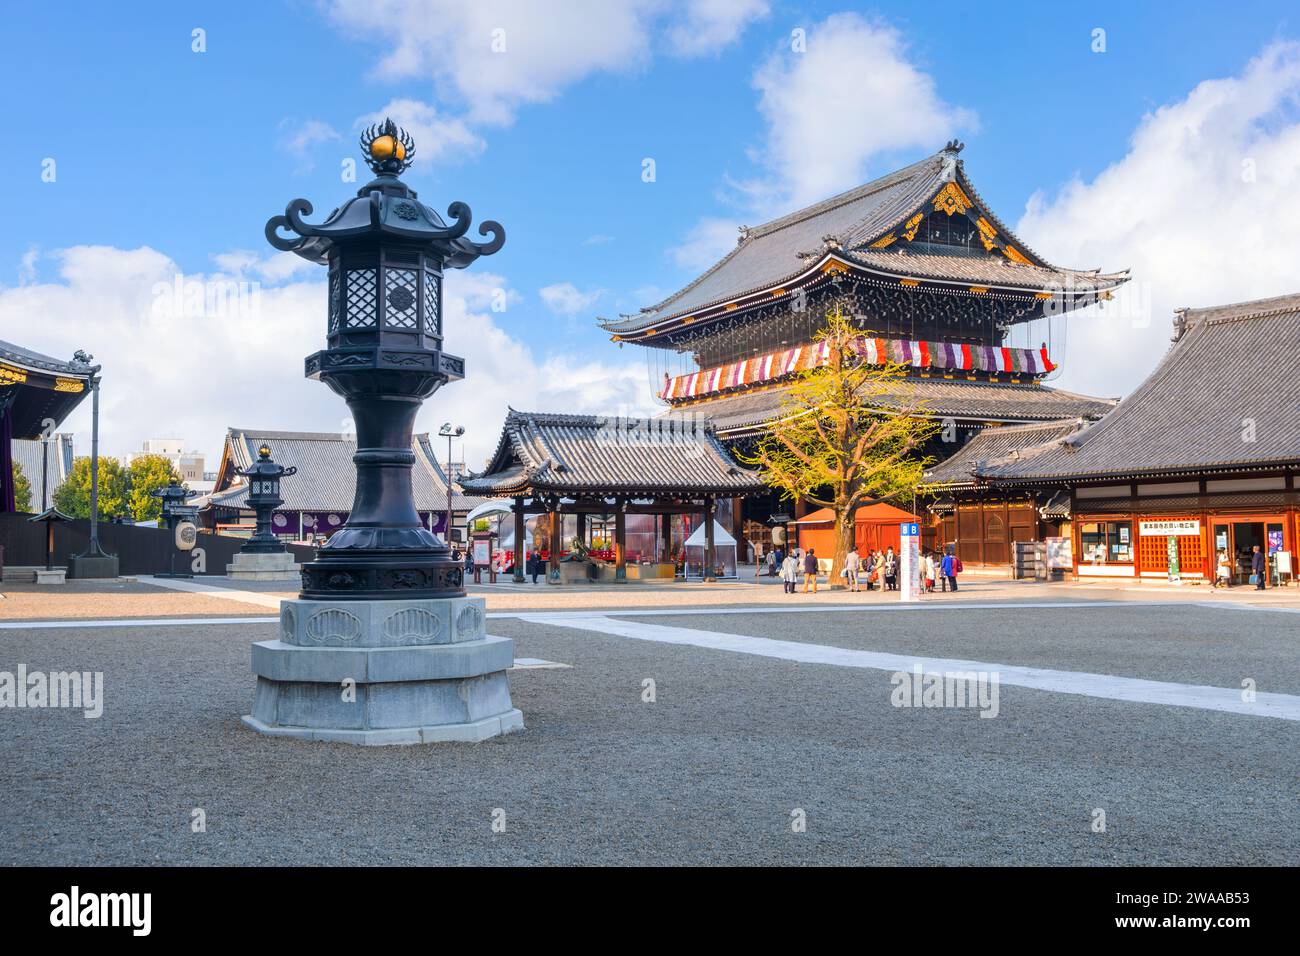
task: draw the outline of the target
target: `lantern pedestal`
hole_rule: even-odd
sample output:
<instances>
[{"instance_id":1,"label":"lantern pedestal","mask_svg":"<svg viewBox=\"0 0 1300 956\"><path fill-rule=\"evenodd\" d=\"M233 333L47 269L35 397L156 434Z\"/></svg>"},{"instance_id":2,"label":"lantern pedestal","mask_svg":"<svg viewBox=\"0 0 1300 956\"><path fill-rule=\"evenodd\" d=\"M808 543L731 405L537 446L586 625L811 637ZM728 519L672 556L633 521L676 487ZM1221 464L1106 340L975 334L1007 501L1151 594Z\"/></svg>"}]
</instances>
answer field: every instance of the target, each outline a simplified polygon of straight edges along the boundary
<instances>
[{"instance_id":1,"label":"lantern pedestal","mask_svg":"<svg viewBox=\"0 0 1300 956\"><path fill-rule=\"evenodd\" d=\"M285 551L268 553L246 552L241 551L234 555L231 564L226 565L227 577L238 580L267 581L299 581L301 576L299 566L292 555Z\"/></svg>"},{"instance_id":2,"label":"lantern pedestal","mask_svg":"<svg viewBox=\"0 0 1300 956\"><path fill-rule=\"evenodd\" d=\"M523 716L511 703L506 670L513 664L513 640L485 634L485 601L480 597L420 600L282 601L279 640L254 643L252 664L257 681L253 712L242 720L253 729L268 735L369 745L432 743L448 741L475 742L523 728Z\"/></svg>"}]
</instances>

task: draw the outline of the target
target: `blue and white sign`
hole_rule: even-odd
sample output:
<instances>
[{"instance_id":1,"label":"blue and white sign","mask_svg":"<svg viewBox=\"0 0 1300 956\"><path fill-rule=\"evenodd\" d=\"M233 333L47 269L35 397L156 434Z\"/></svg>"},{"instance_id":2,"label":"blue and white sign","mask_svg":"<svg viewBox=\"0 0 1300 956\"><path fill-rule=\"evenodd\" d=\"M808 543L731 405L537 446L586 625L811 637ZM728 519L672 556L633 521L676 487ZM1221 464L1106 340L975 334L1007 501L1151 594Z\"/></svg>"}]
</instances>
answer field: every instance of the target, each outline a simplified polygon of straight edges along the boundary
<instances>
[{"instance_id":1,"label":"blue and white sign","mask_svg":"<svg viewBox=\"0 0 1300 956\"><path fill-rule=\"evenodd\" d=\"M899 587L900 602L918 601L921 587L920 548L920 528L918 523L901 523L900 528L900 573L901 579Z\"/></svg>"}]
</instances>

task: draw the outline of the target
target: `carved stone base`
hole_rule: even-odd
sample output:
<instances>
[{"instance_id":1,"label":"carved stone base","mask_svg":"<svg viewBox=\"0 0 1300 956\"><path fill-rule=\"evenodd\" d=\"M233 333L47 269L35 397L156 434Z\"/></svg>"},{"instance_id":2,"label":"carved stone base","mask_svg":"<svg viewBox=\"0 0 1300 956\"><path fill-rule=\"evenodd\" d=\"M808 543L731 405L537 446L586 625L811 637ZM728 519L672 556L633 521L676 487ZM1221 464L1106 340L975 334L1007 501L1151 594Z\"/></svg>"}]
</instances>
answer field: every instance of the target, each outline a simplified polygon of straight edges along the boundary
<instances>
[{"instance_id":1,"label":"carved stone base","mask_svg":"<svg viewBox=\"0 0 1300 956\"><path fill-rule=\"evenodd\" d=\"M231 564L226 565L228 577L239 580L296 581L300 579L300 571L299 566L292 555L283 551L272 553L241 552L235 554Z\"/></svg>"},{"instance_id":2,"label":"carved stone base","mask_svg":"<svg viewBox=\"0 0 1300 956\"><path fill-rule=\"evenodd\" d=\"M242 718L249 727L268 735L375 745L479 740L524 728L522 714L511 703L506 670L513 664L513 641L484 633L485 603L482 598L398 601L282 601L279 639L253 644L252 667L258 679L252 714Z\"/></svg>"}]
</instances>

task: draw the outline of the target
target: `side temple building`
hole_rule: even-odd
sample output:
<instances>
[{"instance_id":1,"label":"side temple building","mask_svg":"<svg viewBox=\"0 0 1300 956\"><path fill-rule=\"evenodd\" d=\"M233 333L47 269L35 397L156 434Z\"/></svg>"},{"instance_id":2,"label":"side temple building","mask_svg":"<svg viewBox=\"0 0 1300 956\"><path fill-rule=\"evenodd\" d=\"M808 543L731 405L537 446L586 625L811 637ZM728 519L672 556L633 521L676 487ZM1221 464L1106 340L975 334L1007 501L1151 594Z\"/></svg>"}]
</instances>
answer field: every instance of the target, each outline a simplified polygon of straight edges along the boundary
<instances>
[{"instance_id":1,"label":"side temple building","mask_svg":"<svg viewBox=\"0 0 1300 956\"><path fill-rule=\"evenodd\" d=\"M1148 378L1100 422L1065 421L1029 428L989 430L958 455L932 471L928 479L945 487L960 509L990 494L1033 502L1042 526L1055 527L1071 541L1074 569L1079 576L1167 577L1172 551L1183 577L1206 578L1213 574L1219 553L1226 552L1234 583L1247 583L1255 546L1267 556L1268 584L1293 577L1300 538L1300 415L1293 386L1300 357L1300 294L1176 313L1173 345ZM962 533L960 510L954 536L963 555L977 555L981 542Z\"/></svg>"}]
</instances>

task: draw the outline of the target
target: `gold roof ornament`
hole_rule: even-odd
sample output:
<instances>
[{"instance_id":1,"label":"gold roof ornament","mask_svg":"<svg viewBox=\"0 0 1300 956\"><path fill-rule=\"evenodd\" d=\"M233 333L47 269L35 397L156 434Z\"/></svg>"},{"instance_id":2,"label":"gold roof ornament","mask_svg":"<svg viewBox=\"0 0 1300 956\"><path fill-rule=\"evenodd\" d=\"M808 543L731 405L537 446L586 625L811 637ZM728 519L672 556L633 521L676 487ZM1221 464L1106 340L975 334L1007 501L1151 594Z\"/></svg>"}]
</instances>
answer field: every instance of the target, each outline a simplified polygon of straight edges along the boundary
<instances>
[{"instance_id":1,"label":"gold roof ornament","mask_svg":"<svg viewBox=\"0 0 1300 956\"><path fill-rule=\"evenodd\" d=\"M974 205L956 182L947 182L934 198L932 204L935 211L941 211L950 216L956 213L964 213Z\"/></svg>"}]
</instances>

